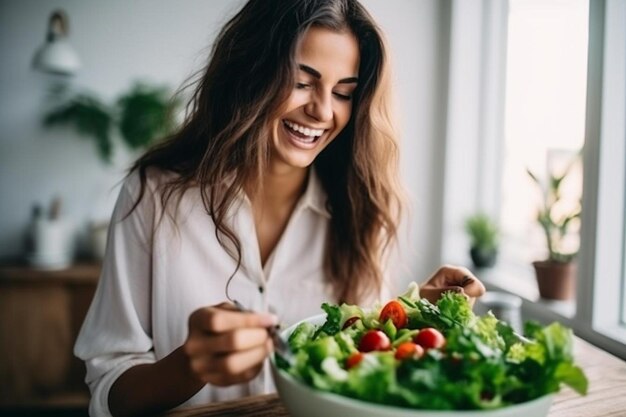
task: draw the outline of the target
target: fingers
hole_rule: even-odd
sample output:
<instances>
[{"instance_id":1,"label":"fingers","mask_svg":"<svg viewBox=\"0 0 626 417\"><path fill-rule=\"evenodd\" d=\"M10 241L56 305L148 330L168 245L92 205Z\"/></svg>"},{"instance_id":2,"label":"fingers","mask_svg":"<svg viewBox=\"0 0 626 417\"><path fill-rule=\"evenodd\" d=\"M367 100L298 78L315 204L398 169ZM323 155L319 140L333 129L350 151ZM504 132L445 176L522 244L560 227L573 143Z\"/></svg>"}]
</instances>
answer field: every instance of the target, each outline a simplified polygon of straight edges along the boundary
<instances>
[{"instance_id":1,"label":"fingers","mask_svg":"<svg viewBox=\"0 0 626 417\"><path fill-rule=\"evenodd\" d=\"M247 350L262 345L267 342L269 337L268 332L265 328L245 328L224 333L210 334L190 340L187 345L187 354L194 355L202 352L211 353L223 353Z\"/></svg>"},{"instance_id":2,"label":"fingers","mask_svg":"<svg viewBox=\"0 0 626 417\"><path fill-rule=\"evenodd\" d=\"M257 375L265 358L272 351L272 343L267 328L273 326L278 322L276 316L270 314L243 312L226 303L215 306L202 308L195 311L189 317L189 333L186 341L182 349L187 359L188 369L195 380L220 386L225 386L248 381Z\"/></svg>"},{"instance_id":3,"label":"fingers","mask_svg":"<svg viewBox=\"0 0 626 417\"><path fill-rule=\"evenodd\" d=\"M485 290L484 286L468 268L446 265L438 269L420 288L420 295L425 298L434 303L438 300L443 292L450 291L461 293L467 296L472 306L476 298L484 294Z\"/></svg>"},{"instance_id":4,"label":"fingers","mask_svg":"<svg viewBox=\"0 0 626 417\"><path fill-rule=\"evenodd\" d=\"M197 310L190 316L189 323L190 329L199 330L214 333L221 333L237 329L259 327L266 328L277 324L278 321L275 315L264 313L241 312L237 310L231 310L229 305L222 304L217 306L204 308Z\"/></svg>"},{"instance_id":5,"label":"fingers","mask_svg":"<svg viewBox=\"0 0 626 417\"><path fill-rule=\"evenodd\" d=\"M221 355L207 355L194 358L190 364L192 370L197 377L204 382L220 385L236 383L246 381L257 375L262 365L264 360L270 350L268 344L264 344L247 350Z\"/></svg>"},{"instance_id":6,"label":"fingers","mask_svg":"<svg viewBox=\"0 0 626 417\"><path fill-rule=\"evenodd\" d=\"M486 290L484 286L481 281L474 277L469 279L463 287L464 292L471 297L476 298L482 296Z\"/></svg>"},{"instance_id":7,"label":"fingers","mask_svg":"<svg viewBox=\"0 0 626 417\"><path fill-rule=\"evenodd\" d=\"M477 279L470 270L464 267L460 267L445 265L440 268L435 274L435 276L440 276L446 284L447 286L451 286L455 285L460 286L465 286L468 282L468 280L477 280Z\"/></svg>"}]
</instances>

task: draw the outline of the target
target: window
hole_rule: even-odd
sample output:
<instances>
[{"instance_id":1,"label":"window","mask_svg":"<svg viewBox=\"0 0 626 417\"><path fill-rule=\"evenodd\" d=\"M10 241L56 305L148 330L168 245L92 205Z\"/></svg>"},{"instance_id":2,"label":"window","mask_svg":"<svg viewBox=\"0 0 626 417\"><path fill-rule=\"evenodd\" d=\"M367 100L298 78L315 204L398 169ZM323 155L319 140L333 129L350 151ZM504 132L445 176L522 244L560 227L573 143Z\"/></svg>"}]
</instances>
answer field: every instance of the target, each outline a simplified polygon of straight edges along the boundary
<instances>
[{"instance_id":1,"label":"window","mask_svg":"<svg viewBox=\"0 0 626 417\"><path fill-rule=\"evenodd\" d=\"M576 157L584 143L588 29L588 2L583 0L511 0L509 4L506 79L503 167L500 223L504 237L501 252L507 262L525 265L547 257L545 237L536 219L537 208L542 204L542 197L539 189L526 172L527 167L545 184L548 174L560 175ZM558 209L563 213L576 211L582 192L582 164L578 160L564 179L562 200ZM564 251L574 252L578 249L578 233L571 233L564 242Z\"/></svg>"},{"instance_id":2,"label":"window","mask_svg":"<svg viewBox=\"0 0 626 417\"><path fill-rule=\"evenodd\" d=\"M583 198L578 283L575 311L566 309L564 321L580 335L622 357L626 357L626 174L626 133L624 117L626 113L626 23L623 18L626 13L625 3L614 0L588 2L579 0L510 0L508 19L507 80L506 84L501 222L505 235L505 255L519 263L527 263L541 255L535 248L545 248L545 240L535 224L536 191L522 168L527 167L543 176L562 169L583 148L583 164L577 162L567 179L564 196L571 209L581 194ZM579 243L574 236L568 243L574 249ZM541 310L535 305L530 309L542 316ZM545 318L555 319L554 315L546 314Z\"/></svg>"},{"instance_id":3,"label":"window","mask_svg":"<svg viewBox=\"0 0 626 417\"><path fill-rule=\"evenodd\" d=\"M441 262L469 264L468 243L463 231L463 220L470 214L479 210L500 219L505 234L498 264L491 271L478 271L488 288L517 293L523 297L525 317L545 321L560 320L582 337L626 360L626 18L626 3L622 0L522 0L496 1L484 0L478 8L475 2L453 1L451 7L449 64L443 178L441 234ZM545 255L545 242L535 220L537 191L526 172L526 166L541 175L561 170L583 147L581 160L568 178L569 204L574 204L582 191L582 213L580 221L580 247L576 301L567 305L539 301L530 262ZM568 244L578 246L578 239L573 239Z\"/></svg>"},{"instance_id":4,"label":"window","mask_svg":"<svg viewBox=\"0 0 626 417\"><path fill-rule=\"evenodd\" d=\"M623 18L626 13L626 4L617 0L595 1L588 4L578 0L548 1L510 0L508 70L506 105L504 182L501 221L513 244L511 253L521 259L535 254L519 250L538 237L526 232L523 227L514 228L512 216L524 213L515 207L525 193L525 185L517 174L522 160L536 170L553 171L583 145L583 173L580 167L575 168L569 189L573 200L582 190L583 204L576 310L570 319L562 319L580 335L622 357L626 357L626 332L624 307L626 303L626 132L624 116L626 112L626 23ZM546 33L540 35L529 48L529 55L524 57L524 44L538 34L529 35L518 44L516 38L516 17L541 33L542 22L556 30L561 50L556 49ZM522 78L515 80L517 67L531 68L520 75L536 82L532 85L526 84L519 94L526 98L535 94L543 98L526 107L512 102ZM539 56L545 64L557 57L552 63L556 68L569 59L559 70L544 69L541 77L532 70L539 66L527 64L533 56ZM555 98L566 99L557 106ZM536 304L530 309L541 314ZM542 54L541 50L553 48L551 52ZM545 132L550 133L539 140L535 140ZM515 245L527 238L526 245ZM580 63L583 54L585 63ZM556 318L548 314L543 317Z\"/></svg>"}]
</instances>

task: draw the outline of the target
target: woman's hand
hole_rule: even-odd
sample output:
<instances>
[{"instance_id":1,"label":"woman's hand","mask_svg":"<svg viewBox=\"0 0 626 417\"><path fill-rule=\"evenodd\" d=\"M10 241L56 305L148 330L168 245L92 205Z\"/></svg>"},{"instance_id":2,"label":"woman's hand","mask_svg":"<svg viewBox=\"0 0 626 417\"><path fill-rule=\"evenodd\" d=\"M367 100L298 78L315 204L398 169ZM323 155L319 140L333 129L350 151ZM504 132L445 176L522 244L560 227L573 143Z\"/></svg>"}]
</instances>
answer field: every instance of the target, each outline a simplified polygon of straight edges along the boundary
<instances>
[{"instance_id":1,"label":"woman's hand","mask_svg":"<svg viewBox=\"0 0 626 417\"><path fill-rule=\"evenodd\" d=\"M485 288L483 284L466 268L446 265L440 268L424 283L420 287L420 296L428 300L433 303L437 301L443 292L450 291L458 292L467 296L471 305L473 305L476 299L484 294Z\"/></svg>"},{"instance_id":2,"label":"woman's hand","mask_svg":"<svg viewBox=\"0 0 626 417\"><path fill-rule=\"evenodd\" d=\"M218 386L227 386L248 381L255 377L261 370L264 359L272 349L271 339L268 334L267 328L277 324L277 318L269 314L260 314L240 311L230 304L224 302L220 305L198 309L189 316L189 335L182 349L187 357L190 371L194 378L202 382Z\"/></svg>"}]
</instances>

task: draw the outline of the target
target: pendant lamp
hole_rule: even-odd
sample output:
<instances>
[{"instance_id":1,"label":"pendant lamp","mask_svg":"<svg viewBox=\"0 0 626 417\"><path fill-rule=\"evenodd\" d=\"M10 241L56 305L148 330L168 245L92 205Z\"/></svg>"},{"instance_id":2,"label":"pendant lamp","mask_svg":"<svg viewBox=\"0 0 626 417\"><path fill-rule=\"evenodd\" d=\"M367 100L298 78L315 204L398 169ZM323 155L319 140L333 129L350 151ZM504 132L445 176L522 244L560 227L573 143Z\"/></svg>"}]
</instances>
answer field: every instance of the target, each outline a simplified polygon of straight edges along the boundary
<instances>
[{"instance_id":1,"label":"pendant lamp","mask_svg":"<svg viewBox=\"0 0 626 417\"><path fill-rule=\"evenodd\" d=\"M81 66L81 62L75 50L68 41L69 21L65 12L61 10L56 10L51 15L49 19L46 41L36 52L32 63L34 68L44 72L69 76L74 75Z\"/></svg>"}]
</instances>

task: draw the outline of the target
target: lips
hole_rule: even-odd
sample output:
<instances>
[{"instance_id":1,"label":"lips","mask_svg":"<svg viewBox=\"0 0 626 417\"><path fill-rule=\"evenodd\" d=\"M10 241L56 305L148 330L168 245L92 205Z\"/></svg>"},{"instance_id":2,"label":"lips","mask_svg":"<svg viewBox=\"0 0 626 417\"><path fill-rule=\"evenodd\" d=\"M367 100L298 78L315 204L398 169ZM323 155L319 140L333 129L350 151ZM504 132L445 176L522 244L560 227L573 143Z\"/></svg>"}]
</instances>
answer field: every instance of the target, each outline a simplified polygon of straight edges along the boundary
<instances>
[{"instance_id":1,"label":"lips","mask_svg":"<svg viewBox=\"0 0 626 417\"><path fill-rule=\"evenodd\" d=\"M312 149L316 144L325 131L324 129L316 129L301 125L289 120L283 120L282 126L290 141L295 146L304 149Z\"/></svg>"},{"instance_id":2,"label":"lips","mask_svg":"<svg viewBox=\"0 0 626 417\"><path fill-rule=\"evenodd\" d=\"M324 133L324 129L320 129L312 128L305 126L289 120L283 120L284 124L293 131L309 137L315 137L320 136Z\"/></svg>"}]
</instances>

